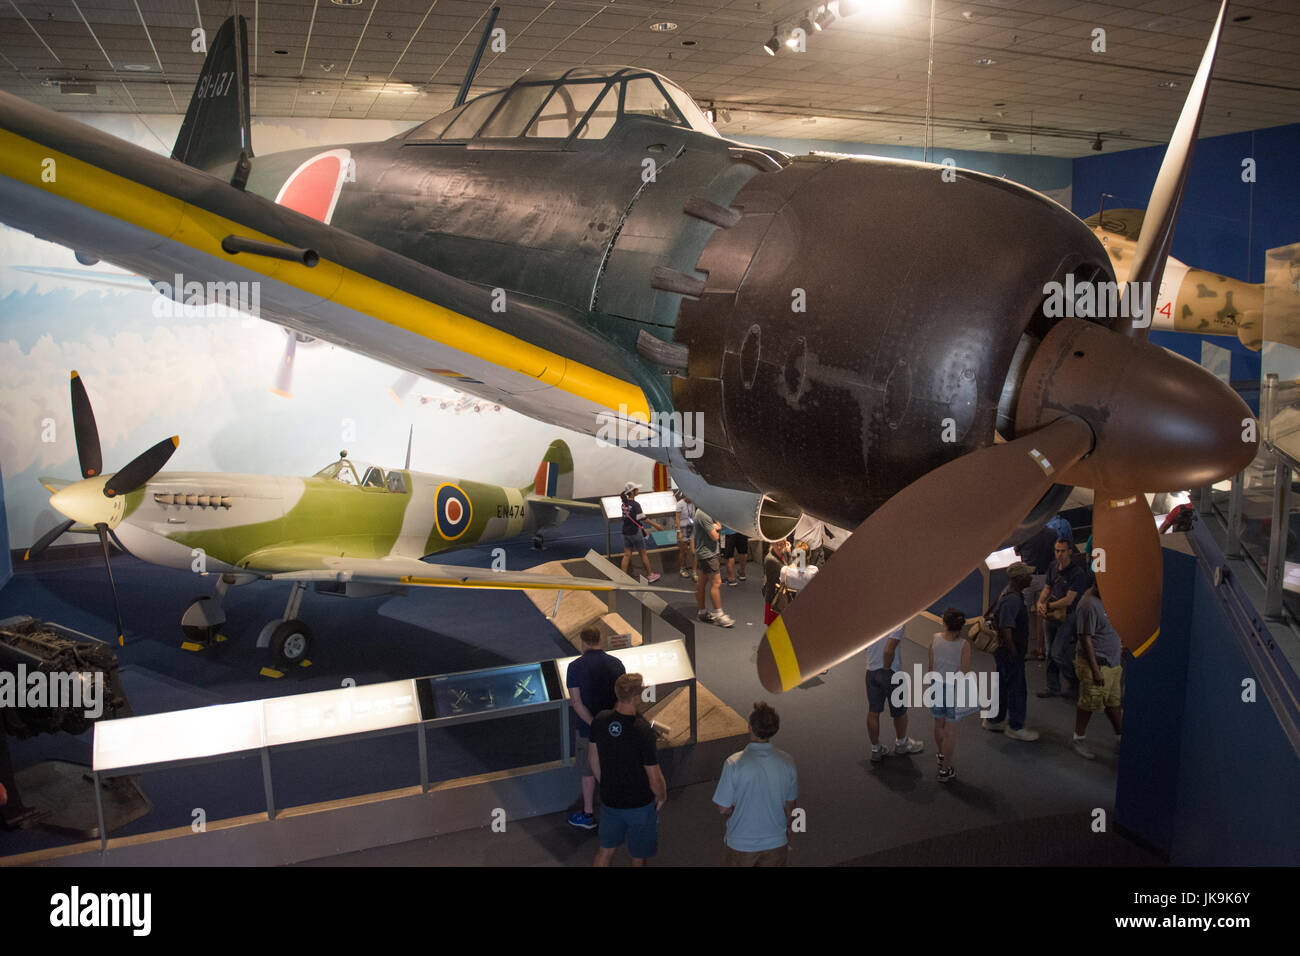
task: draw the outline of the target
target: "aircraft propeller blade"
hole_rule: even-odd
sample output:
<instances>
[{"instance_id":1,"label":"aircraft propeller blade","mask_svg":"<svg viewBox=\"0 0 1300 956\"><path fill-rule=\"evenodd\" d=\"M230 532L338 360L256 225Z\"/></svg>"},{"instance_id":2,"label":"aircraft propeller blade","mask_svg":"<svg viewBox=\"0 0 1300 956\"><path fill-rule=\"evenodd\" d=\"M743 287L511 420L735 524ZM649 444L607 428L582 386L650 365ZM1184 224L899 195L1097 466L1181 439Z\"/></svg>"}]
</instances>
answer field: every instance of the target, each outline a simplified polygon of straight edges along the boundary
<instances>
[{"instance_id":1,"label":"aircraft propeller blade","mask_svg":"<svg viewBox=\"0 0 1300 956\"><path fill-rule=\"evenodd\" d=\"M403 372L388 389L390 396L399 403L404 403L406 398L415 385L418 381L418 377L413 373L407 372Z\"/></svg>"},{"instance_id":2,"label":"aircraft propeller blade","mask_svg":"<svg viewBox=\"0 0 1300 956\"><path fill-rule=\"evenodd\" d=\"M101 522L95 525L100 541L103 552L105 564L113 597L116 628L119 647L124 645L124 629L121 614L120 604L112 572L110 560L110 551L107 524Z\"/></svg>"},{"instance_id":3,"label":"aircraft propeller blade","mask_svg":"<svg viewBox=\"0 0 1300 956\"><path fill-rule=\"evenodd\" d=\"M173 436L158 443L134 459L109 479L103 490L104 495L110 498L123 494L127 494L146 484L169 460L179 443L179 436Z\"/></svg>"},{"instance_id":4,"label":"aircraft propeller blade","mask_svg":"<svg viewBox=\"0 0 1300 956\"><path fill-rule=\"evenodd\" d=\"M951 590L1017 527L1060 475L1093 448L1093 432L1083 420L1068 415L1013 441L982 448L934 470L902 490L866 519L770 627L758 649L758 672L764 687L773 692L787 690L848 657ZM918 536L918 529L936 528L942 515L942 535Z\"/></svg>"},{"instance_id":5,"label":"aircraft propeller blade","mask_svg":"<svg viewBox=\"0 0 1300 956\"><path fill-rule=\"evenodd\" d=\"M1098 489L1094 493L1093 520L1093 541L1098 589L1109 619L1120 636L1124 646L1136 657L1143 653L1159 635L1162 603L1162 550L1152 514L1143 494L1122 495Z\"/></svg>"},{"instance_id":6,"label":"aircraft propeller blade","mask_svg":"<svg viewBox=\"0 0 1300 956\"><path fill-rule=\"evenodd\" d=\"M1132 266L1127 278L1128 283L1150 283L1153 290L1151 300L1153 305L1170 250L1179 210L1200 123L1217 48L1229 1L1223 0L1219 14L1160 168L1145 214ZM1134 328L1129 310L1125 307L1116 323L1115 330L1134 338L1145 340L1153 317L1144 315L1145 327Z\"/></svg>"},{"instance_id":7,"label":"aircraft propeller blade","mask_svg":"<svg viewBox=\"0 0 1300 956\"><path fill-rule=\"evenodd\" d=\"M298 335L291 330L286 330L288 334L284 351L277 369L274 384L269 388L272 393L288 398L292 398L292 382Z\"/></svg>"},{"instance_id":8,"label":"aircraft propeller blade","mask_svg":"<svg viewBox=\"0 0 1300 956\"><path fill-rule=\"evenodd\" d=\"M71 373L71 401L73 412L74 435L83 479L97 476L102 473L102 452L96 423L90 401L78 372L74 370Z\"/></svg>"},{"instance_id":9,"label":"aircraft propeller blade","mask_svg":"<svg viewBox=\"0 0 1300 956\"><path fill-rule=\"evenodd\" d=\"M76 523L74 519L70 519L51 529L26 551L24 555L24 561L28 561L38 556L58 538Z\"/></svg>"}]
</instances>

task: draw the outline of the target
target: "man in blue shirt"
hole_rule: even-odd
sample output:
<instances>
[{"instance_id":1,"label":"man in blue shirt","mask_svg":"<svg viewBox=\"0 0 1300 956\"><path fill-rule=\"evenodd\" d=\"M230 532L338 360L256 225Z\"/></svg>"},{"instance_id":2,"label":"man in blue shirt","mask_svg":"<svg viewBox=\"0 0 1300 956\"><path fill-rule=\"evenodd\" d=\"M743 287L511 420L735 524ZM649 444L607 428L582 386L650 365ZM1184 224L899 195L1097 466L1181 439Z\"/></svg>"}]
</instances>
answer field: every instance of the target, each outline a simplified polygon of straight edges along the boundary
<instances>
[{"instance_id":1,"label":"man in blue shirt","mask_svg":"<svg viewBox=\"0 0 1300 956\"><path fill-rule=\"evenodd\" d=\"M589 763L590 724L596 714L613 708L616 702L615 685L617 678L625 673L625 668L621 661L601 649L601 634L596 627L587 627L581 631L582 656L569 665L566 679L576 723L577 735L575 762L580 774L583 809L570 815L568 822L573 826L588 830L595 829L594 800L596 781Z\"/></svg>"},{"instance_id":2,"label":"man in blue shirt","mask_svg":"<svg viewBox=\"0 0 1300 956\"><path fill-rule=\"evenodd\" d=\"M779 730L779 718L774 708L762 702L755 704L749 719L750 741L746 749L728 757L712 800L727 820L722 864L729 866L785 866L788 858L788 827L798 794L797 772L792 757L772 745L771 740Z\"/></svg>"},{"instance_id":3,"label":"man in blue shirt","mask_svg":"<svg viewBox=\"0 0 1300 956\"><path fill-rule=\"evenodd\" d=\"M1067 628L1066 623L1074 613L1076 601L1086 588L1086 574L1082 567L1073 563L1074 549L1065 539L1056 541L1053 563L1048 570L1046 585L1038 600L1038 614L1044 618L1048 649L1045 690L1038 692L1038 697L1054 697L1062 694L1062 674L1067 686L1063 696L1074 697L1077 693L1077 681L1073 666L1073 621Z\"/></svg>"}]
</instances>

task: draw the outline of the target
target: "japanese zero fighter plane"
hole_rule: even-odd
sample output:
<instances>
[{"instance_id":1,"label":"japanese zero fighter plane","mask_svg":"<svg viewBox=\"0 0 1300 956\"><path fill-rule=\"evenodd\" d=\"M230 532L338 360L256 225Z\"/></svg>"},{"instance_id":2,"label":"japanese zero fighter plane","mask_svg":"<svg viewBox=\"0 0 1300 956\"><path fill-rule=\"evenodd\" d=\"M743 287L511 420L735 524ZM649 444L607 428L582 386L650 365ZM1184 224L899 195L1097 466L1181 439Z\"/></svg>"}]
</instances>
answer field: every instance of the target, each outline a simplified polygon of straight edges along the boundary
<instances>
[{"instance_id":1,"label":"japanese zero fighter plane","mask_svg":"<svg viewBox=\"0 0 1300 956\"><path fill-rule=\"evenodd\" d=\"M1094 542L1108 558L1098 578L1109 616L1131 651L1141 654L1160 632L1161 548L1142 493L1199 487L1239 472L1254 458L1257 441L1249 407L1205 370L1145 341L1151 318L1137 306L1164 271L1227 5L1221 8L1151 195L1119 314L1062 315L1044 307L1048 288L1116 286L1110 256L1086 224L1046 196L994 176L912 161L821 156L795 158L721 138L689 95L664 76L631 66L535 71L387 140L253 157L245 20L232 16L213 39L171 157L161 157L11 95L0 95L0 218L7 224L150 277L183 276L186 297L258 281L262 317L559 426L618 438L667 465L684 493L730 529L771 540L789 533L803 512L854 532L833 560L767 630L756 654L761 683L779 692L843 660L948 592L991 551L1041 526L1076 485L1095 489Z\"/></svg>"},{"instance_id":2,"label":"japanese zero fighter plane","mask_svg":"<svg viewBox=\"0 0 1300 956\"><path fill-rule=\"evenodd\" d=\"M284 615L264 626L257 640L280 668L304 663L312 642L312 630L297 616L306 587L352 597L376 596L412 587L572 590L674 590L605 580L432 564L419 559L439 552L533 533L539 545L542 531L563 521L571 510L598 509L598 505L572 500L573 460L566 442L554 440L547 449L532 480L519 488L418 473L407 467L387 470L341 457L309 478L218 473L160 472L180 441L166 438L114 474L104 474L97 427L83 381L74 370L70 381L77 450L83 476L80 482L41 477L53 507L68 518L26 551L28 561L67 531L99 534L108 564L108 534L134 556L154 564L217 575L216 595L194 598L180 620L190 649L199 649L213 639L226 618L221 604L230 586L262 579L292 583ZM113 586L119 641L124 633Z\"/></svg>"}]
</instances>

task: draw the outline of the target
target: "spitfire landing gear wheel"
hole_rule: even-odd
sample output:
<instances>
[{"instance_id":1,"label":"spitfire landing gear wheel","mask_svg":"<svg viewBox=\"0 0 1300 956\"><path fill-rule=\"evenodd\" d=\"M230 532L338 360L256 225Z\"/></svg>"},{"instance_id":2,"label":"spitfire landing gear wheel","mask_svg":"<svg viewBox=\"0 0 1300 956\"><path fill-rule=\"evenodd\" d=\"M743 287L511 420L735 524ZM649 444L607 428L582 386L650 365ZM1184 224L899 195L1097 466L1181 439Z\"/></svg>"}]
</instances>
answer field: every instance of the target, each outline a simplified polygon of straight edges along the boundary
<instances>
[{"instance_id":1,"label":"spitfire landing gear wheel","mask_svg":"<svg viewBox=\"0 0 1300 956\"><path fill-rule=\"evenodd\" d=\"M216 635L218 629L216 625L206 625L186 623L188 621L198 621L206 619L204 612L205 604L212 599L208 596L200 596L193 599L187 607L182 617L181 628L187 642L202 645L208 645Z\"/></svg>"},{"instance_id":2,"label":"spitfire landing gear wheel","mask_svg":"<svg viewBox=\"0 0 1300 956\"><path fill-rule=\"evenodd\" d=\"M269 647L273 660L281 669L296 666L306 659L312 643L312 633L306 624L300 620L292 619L279 623L270 637Z\"/></svg>"},{"instance_id":3,"label":"spitfire landing gear wheel","mask_svg":"<svg viewBox=\"0 0 1300 956\"><path fill-rule=\"evenodd\" d=\"M534 535L532 543L533 549L539 551L544 550L544 540L543 535L539 532Z\"/></svg>"}]
</instances>

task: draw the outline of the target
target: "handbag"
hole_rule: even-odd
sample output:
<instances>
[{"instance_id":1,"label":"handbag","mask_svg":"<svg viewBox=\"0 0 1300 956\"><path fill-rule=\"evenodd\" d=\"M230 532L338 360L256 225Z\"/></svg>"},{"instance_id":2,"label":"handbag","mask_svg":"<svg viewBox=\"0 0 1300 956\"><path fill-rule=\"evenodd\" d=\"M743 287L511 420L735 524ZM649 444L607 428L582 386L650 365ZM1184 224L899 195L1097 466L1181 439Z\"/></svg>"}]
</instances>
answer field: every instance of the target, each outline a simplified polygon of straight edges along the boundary
<instances>
[{"instance_id":1,"label":"handbag","mask_svg":"<svg viewBox=\"0 0 1300 956\"><path fill-rule=\"evenodd\" d=\"M782 613L792 600L797 592L794 591L783 583L778 583L772 600L770 603L772 610L778 614Z\"/></svg>"},{"instance_id":2,"label":"handbag","mask_svg":"<svg viewBox=\"0 0 1300 956\"><path fill-rule=\"evenodd\" d=\"M975 650L991 653L997 649L1000 644L997 631L986 617L980 617L969 623L967 630L967 637L971 642Z\"/></svg>"}]
</instances>

